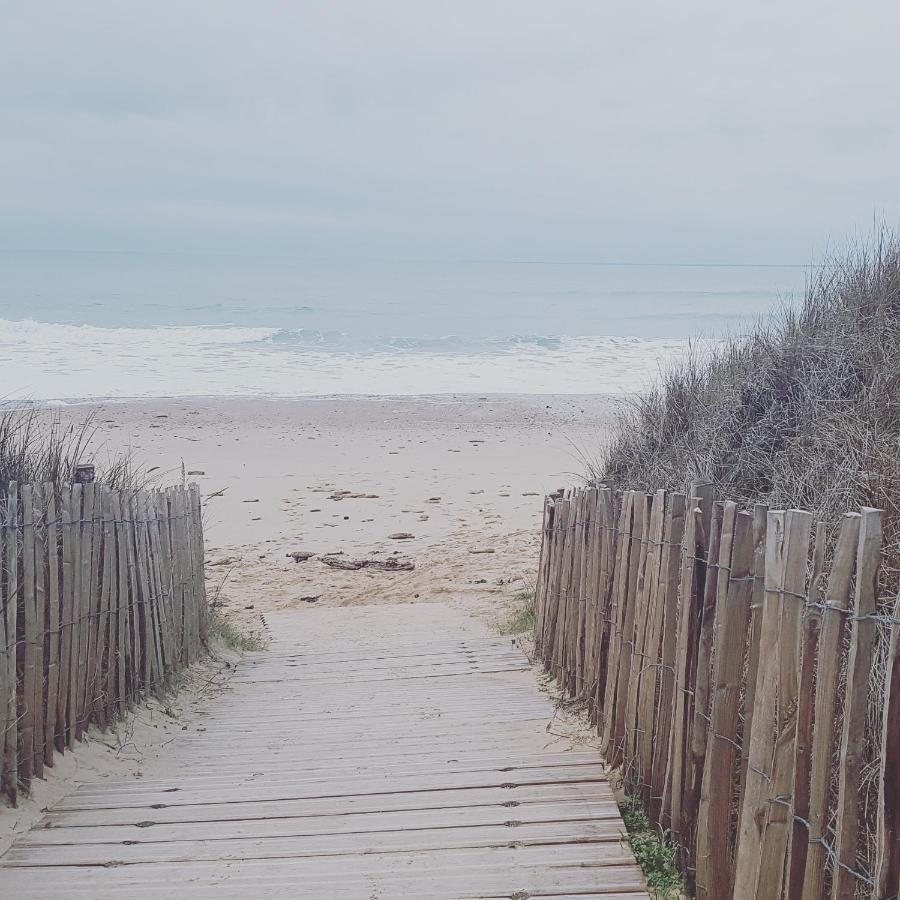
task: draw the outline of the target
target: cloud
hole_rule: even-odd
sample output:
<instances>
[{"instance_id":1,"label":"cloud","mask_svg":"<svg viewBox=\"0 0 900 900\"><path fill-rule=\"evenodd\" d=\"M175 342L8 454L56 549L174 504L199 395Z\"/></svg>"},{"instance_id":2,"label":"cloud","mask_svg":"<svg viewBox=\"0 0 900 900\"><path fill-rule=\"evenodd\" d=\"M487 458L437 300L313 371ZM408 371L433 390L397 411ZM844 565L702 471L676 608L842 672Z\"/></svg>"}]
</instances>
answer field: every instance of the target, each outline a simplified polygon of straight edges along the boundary
<instances>
[{"instance_id":1,"label":"cloud","mask_svg":"<svg viewBox=\"0 0 900 900\"><path fill-rule=\"evenodd\" d=\"M739 10L711 3L617 5L567 0L465 0L445 5L417 2L200 2L142 5L86 1L0 5L0 246L288 252L341 255L582 259L804 261L830 237L869 223L874 212L895 221L900 210L900 89L893 37L900 26L900 6L886 2L845 5L761 2Z\"/></svg>"}]
</instances>

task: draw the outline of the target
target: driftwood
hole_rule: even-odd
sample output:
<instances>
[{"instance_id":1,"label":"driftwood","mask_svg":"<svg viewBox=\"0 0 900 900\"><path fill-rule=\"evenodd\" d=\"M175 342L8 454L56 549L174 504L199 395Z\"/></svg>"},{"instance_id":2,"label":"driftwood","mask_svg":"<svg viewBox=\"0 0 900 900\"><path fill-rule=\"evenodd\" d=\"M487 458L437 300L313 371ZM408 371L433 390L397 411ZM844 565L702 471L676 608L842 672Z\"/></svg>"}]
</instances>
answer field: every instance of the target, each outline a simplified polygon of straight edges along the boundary
<instances>
[{"instance_id":1,"label":"driftwood","mask_svg":"<svg viewBox=\"0 0 900 900\"><path fill-rule=\"evenodd\" d=\"M333 555L319 556L319 561L332 568L348 570L357 570L365 568L375 569L381 571L412 571L415 567L413 562L392 557L382 560L370 558L366 559L343 559Z\"/></svg>"},{"instance_id":2,"label":"driftwood","mask_svg":"<svg viewBox=\"0 0 900 900\"><path fill-rule=\"evenodd\" d=\"M286 557L293 559L295 563L299 563L304 562L315 556L315 552L305 551L294 551L286 554Z\"/></svg>"}]
</instances>

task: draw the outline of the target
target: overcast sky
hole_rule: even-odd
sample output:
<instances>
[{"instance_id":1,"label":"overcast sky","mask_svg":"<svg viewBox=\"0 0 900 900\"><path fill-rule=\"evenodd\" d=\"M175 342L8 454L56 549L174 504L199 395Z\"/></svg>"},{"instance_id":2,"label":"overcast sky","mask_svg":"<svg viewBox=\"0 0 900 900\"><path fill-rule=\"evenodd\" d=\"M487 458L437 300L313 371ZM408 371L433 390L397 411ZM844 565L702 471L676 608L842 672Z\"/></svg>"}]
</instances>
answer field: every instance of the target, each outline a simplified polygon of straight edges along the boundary
<instances>
[{"instance_id":1,"label":"overcast sky","mask_svg":"<svg viewBox=\"0 0 900 900\"><path fill-rule=\"evenodd\" d=\"M900 2L831 2L675 3L605 3L598 0L383 0L122 2L118 0L0 0L0 247L282 253L341 257L681 261L806 262L832 240L870 227L873 216L900 222Z\"/></svg>"}]
</instances>

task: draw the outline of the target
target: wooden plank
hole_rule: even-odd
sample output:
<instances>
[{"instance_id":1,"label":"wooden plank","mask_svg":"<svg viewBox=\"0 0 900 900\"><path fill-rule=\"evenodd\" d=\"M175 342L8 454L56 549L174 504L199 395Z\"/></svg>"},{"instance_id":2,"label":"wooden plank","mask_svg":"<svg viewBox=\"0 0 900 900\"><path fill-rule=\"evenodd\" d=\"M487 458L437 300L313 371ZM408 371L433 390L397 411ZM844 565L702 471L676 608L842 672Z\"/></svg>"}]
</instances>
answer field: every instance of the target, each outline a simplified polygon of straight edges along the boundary
<instances>
[{"instance_id":1,"label":"wooden plank","mask_svg":"<svg viewBox=\"0 0 900 900\"><path fill-rule=\"evenodd\" d=\"M627 711L627 699L630 690L636 615L636 601L639 569L642 561L643 537L649 526L649 498L644 492L635 492L633 496L634 512L631 531L628 537L628 566L623 568L620 599L622 603L621 624L621 640L619 656L616 694L611 738L606 755L609 764L615 768L623 764L625 745L625 730Z\"/></svg>"},{"instance_id":2,"label":"wooden plank","mask_svg":"<svg viewBox=\"0 0 900 900\"><path fill-rule=\"evenodd\" d=\"M689 773L690 725L693 719L692 695L696 665L697 647L702 612L703 578L705 571L705 554L711 519L714 489L710 482L696 481L690 484L691 509L685 534L683 558L679 592L680 602L678 633L675 661L675 696L666 781L663 796L662 821L679 834L684 826L683 803Z\"/></svg>"},{"instance_id":3,"label":"wooden plank","mask_svg":"<svg viewBox=\"0 0 900 900\"><path fill-rule=\"evenodd\" d=\"M205 548L202 523L202 510L199 486L195 482L188 485L191 547L191 570L193 578L193 591L198 627L198 648L206 648L208 640L208 603L205 578Z\"/></svg>"},{"instance_id":4,"label":"wooden plank","mask_svg":"<svg viewBox=\"0 0 900 900\"><path fill-rule=\"evenodd\" d=\"M744 725L737 798L738 815L742 809L750 747L749 735L752 733L759 660L761 628L763 613L765 590L765 571L768 507L764 504L755 504L753 512L753 530L754 552L752 572L753 578L750 637L747 655L743 712Z\"/></svg>"},{"instance_id":5,"label":"wooden plank","mask_svg":"<svg viewBox=\"0 0 900 900\"><path fill-rule=\"evenodd\" d=\"M808 602L802 616L800 650L797 717L792 796L793 802L785 893L787 900L799 900L802 894L806 856L809 843L808 822L810 802L810 756L812 748L814 701L814 678L821 621L820 602L821 586L825 565L825 553L827 538L825 522L817 522L815 532L812 575L810 581Z\"/></svg>"},{"instance_id":6,"label":"wooden plank","mask_svg":"<svg viewBox=\"0 0 900 900\"><path fill-rule=\"evenodd\" d=\"M701 789L697 831L696 874L696 897L712 900L731 896L732 861L730 845L734 772L737 749L736 741L745 644L749 625L752 590L753 520L749 513L737 513L733 520L726 512L723 537L719 559L720 573L726 580L725 594L718 602L719 623L715 637L716 642L710 723ZM730 545L730 559L726 559L726 545Z\"/></svg>"},{"instance_id":7,"label":"wooden plank","mask_svg":"<svg viewBox=\"0 0 900 900\"><path fill-rule=\"evenodd\" d=\"M655 824L660 822L670 739L675 679L674 670L678 612L678 588L681 563L681 545L684 534L685 512L685 496L677 493L669 495L663 553L660 576L662 589L660 601L662 612L659 684L659 693L656 711L657 718L653 744L653 755L648 815Z\"/></svg>"},{"instance_id":8,"label":"wooden plank","mask_svg":"<svg viewBox=\"0 0 900 900\"><path fill-rule=\"evenodd\" d=\"M19 782L26 787L30 784L34 763L35 698L37 677L35 662L35 654L38 637L38 614L36 602L35 542L33 491L31 484L23 484L20 489L20 500L22 512L22 562L21 605L24 620L22 657L22 677L19 716Z\"/></svg>"},{"instance_id":9,"label":"wooden plank","mask_svg":"<svg viewBox=\"0 0 900 900\"><path fill-rule=\"evenodd\" d=\"M562 648L566 635L569 569L571 565L571 526L574 516L571 500L564 498L560 502L558 521L558 550L556 562L556 610L553 640L550 650L550 671L558 681L562 681Z\"/></svg>"},{"instance_id":10,"label":"wooden plank","mask_svg":"<svg viewBox=\"0 0 900 900\"><path fill-rule=\"evenodd\" d=\"M535 622L534 645L535 655L540 657L542 653L545 620L549 565L549 551L552 528L552 516L553 502L551 497L545 495L543 505L541 532L541 544L539 553L538 572L535 583L534 596Z\"/></svg>"},{"instance_id":11,"label":"wooden plank","mask_svg":"<svg viewBox=\"0 0 900 900\"><path fill-rule=\"evenodd\" d=\"M777 687L777 659L771 651L759 655L752 720L753 726L749 736L748 762L742 807L740 812L735 865L734 898L755 898L760 869L762 836L768 811L768 787L774 751L776 721L775 710ZM780 622L780 600L784 582L785 554L784 511L768 511L765 550L765 590L760 629L760 647L769 651L777 647Z\"/></svg>"},{"instance_id":12,"label":"wooden plank","mask_svg":"<svg viewBox=\"0 0 900 900\"><path fill-rule=\"evenodd\" d=\"M601 744L605 757L610 758L614 742L614 725L616 714L616 699L620 674L620 662L623 637L623 620L627 583L628 555L630 551L634 511L634 492L625 492L622 496L616 536L615 558L612 571L609 655L603 705L603 725L601 731Z\"/></svg>"},{"instance_id":13,"label":"wooden plank","mask_svg":"<svg viewBox=\"0 0 900 900\"><path fill-rule=\"evenodd\" d=\"M101 489L99 517L102 543L102 564L99 612L99 655L97 673L97 694L94 710L95 719L105 728L111 720L114 714L113 694L115 681L115 659L116 639L112 609L112 598L116 588L114 583L116 576L114 556L115 533L112 506L111 491L107 486Z\"/></svg>"},{"instance_id":14,"label":"wooden plank","mask_svg":"<svg viewBox=\"0 0 900 900\"><path fill-rule=\"evenodd\" d=\"M177 662L174 652L171 615L171 574L168 568L168 551L164 544L165 525L162 505L164 501L160 492L155 492L150 495L148 505L150 550L154 589L157 598L154 609L161 651L161 666L167 675L177 669Z\"/></svg>"},{"instance_id":15,"label":"wooden plank","mask_svg":"<svg viewBox=\"0 0 900 900\"><path fill-rule=\"evenodd\" d=\"M33 698L31 702L34 713L32 745L32 768L35 777L44 778L44 741L46 710L45 664L48 623L46 545L45 504L42 485L38 484L33 486L34 558L35 580L35 605L37 632L34 648L34 659L35 677Z\"/></svg>"},{"instance_id":16,"label":"wooden plank","mask_svg":"<svg viewBox=\"0 0 900 900\"><path fill-rule=\"evenodd\" d=\"M121 715L127 705L130 680L128 667L129 633L130 583L127 566L126 543L127 539L126 526L123 520L122 498L119 492L114 492L112 496L112 506L115 536L115 564L117 571L116 585L117 589L113 599L113 607L116 624L116 648L115 715Z\"/></svg>"},{"instance_id":17,"label":"wooden plank","mask_svg":"<svg viewBox=\"0 0 900 900\"><path fill-rule=\"evenodd\" d=\"M128 606L129 628L129 703L133 703L140 697L144 695L149 678L149 657L146 651L142 609L143 599L137 562L136 511L135 495L130 493L123 497L123 514L125 529L125 551L126 569L129 586L129 602Z\"/></svg>"},{"instance_id":18,"label":"wooden plank","mask_svg":"<svg viewBox=\"0 0 900 900\"><path fill-rule=\"evenodd\" d=\"M593 533L593 490L586 489L581 492L581 505L580 540L578 550L578 574L576 595L577 605L577 616L575 640L575 659L574 684L570 686L574 691L574 696L580 698L584 696L585 682L587 674L588 656L586 648L589 613L588 607L590 594L591 566L591 541Z\"/></svg>"},{"instance_id":19,"label":"wooden plank","mask_svg":"<svg viewBox=\"0 0 900 900\"><path fill-rule=\"evenodd\" d=\"M89 642L89 635L92 611L91 607L93 591L91 581L93 558L93 525L95 490L95 484L89 483L82 486L82 506L79 518L79 545L76 601L75 654L75 690L71 726L75 737L81 739L86 726L85 712L88 682Z\"/></svg>"},{"instance_id":20,"label":"wooden plank","mask_svg":"<svg viewBox=\"0 0 900 900\"><path fill-rule=\"evenodd\" d=\"M56 749L61 753L69 746L68 737L68 708L70 691L74 618L74 585L76 526L73 520L73 487L63 486L60 490L60 506L61 518L60 527L62 543L62 578L61 587L62 597L60 627L60 654L55 733Z\"/></svg>"},{"instance_id":21,"label":"wooden plank","mask_svg":"<svg viewBox=\"0 0 900 900\"><path fill-rule=\"evenodd\" d=\"M703 599L697 641L697 655L692 688L693 713L691 722L682 811L682 829L692 829L695 825L700 797L703 763L706 755L712 674L713 650L718 603L720 596L724 602L727 595L728 575L737 507L733 501L714 503L706 543L703 549L705 564L703 572ZM686 842L687 859L693 861L692 842Z\"/></svg>"},{"instance_id":22,"label":"wooden plank","mask_svg":"<svg viewBox=\"0 0 900 900\"><path fill-rule=\"evenodd\" d=\"M612 626L611 610L614 560L617 536L616 531L616 511L617 499L611 490L605 489L599 493L600 519L598 528L601 542L599 570L598 599L598 626L596 670L596 685L594 689L592 723L600 729L607 681L609 675L609 655Z\"/></svg>"},{"instance_id":23,"label":"wooden plank","mask_svg":"<svg viewBox=\"0 0 900 900\"><path fill-rule=\"evenodd\" d=\"M6 729L9 718L10 696L9 655L15 652L15 638L7 633L8 627L9 609L5 575L6 563L6 542L9 531L4 512L0 526L0 792L5 792L7 779L6 772Z\"/></svg>"},{"instance_id":24,"label":"wooden plank","mask_svg":"<svg viewBox=\"0 0 900 900\"><path fill-rule=\"evenodd\" d=\"M782 514L770 513L767 540L772 555L766 558L766 594L761 637L763 647L775 646L776 652L771 659L761 659L757 686L747 785L742 813L735 886L735 896L781 896L788 839L791 821L791 795L796 734L796 713L800 614L806 595L806 574L812 516L800 510L789 510Z\"/></svg>"},{"instance_id":25,"label":"wooden plank","mask_svg":"<svg viewBox=\"0 0 900 900\"><path fill-rule=\"evenodd\" d=\"M623 741L622 760L623 776L630 789L634 790L640 785L640 776L637 770L638 758L638 727L639 691L643 669L647 662L645 645L649 618L649 591L651 579L648 570L653 569L655 550L653 533L660 530L660 512L655 505L655 499L645 494L641 497L642 530L632 596L630 600L634 610L634 625L630 632L630 670L625 698L625 713L623 719Z\"/></svg>"},{"instance_id":26,"label":"wooden plank","mask_svg":"<svg viewBox=\"0 0 900 900\"><path fill-rule=\"evenodd\" d=\"M82 726L84 730L94 720L100 691L100 667L102 659L101 624L101 609L102 595L101 586L102 518L102 486L94 485L90 522L86 523L90 536L91 554L87 595L87 648L85 697L82 708Z\"/></svg>"},{"instance_id":27,"label":"wooden plank","mask_svg":"<svg viewBox=\"0 0 900 900\"><path fill-rule=\"evenodd\" d=\"M154 560L150 533L156 517L152 515L149 493L143 490L138 499L138 506L142 524L140 533L141 541L140 552L143 574L146 585L146 613L148 634L151 650L152 672L152 684L157 692L164 688L165 672L162 645L161 612L161 588L158 570Z\"/></svg>"},{"instance_id":28,"label":"wooden plank","mask_svg":"<svg viewBox=\"0 0 900 900\"><path fill-rule=\"evenodd\" d=\"M5 615L5 665L4 694L0 701L5 707L4 730L0 735L0 780L12 806L16 806L18 793L18 725L16 657L17 649L18 605L18 485L11 481L7 487L5 529L3 550L6 570Z\"/></svg>"},{"instance_id":29,"label":"wooden plank","mask_svg":"<svg viewBox=\"0 0 900 900\"><path fill-rule=\"evenodd\" d=\"M875 878L877 895L887 897L893 891L900 893L900 597L897 598L893 613L894 622L890 626L891 636L886 666L882 733L881 738L881 765L879 783Z\"/></svg>"},{"instance_id":30,"label":"wooden plank","mask_svg":"<svg viewBox=\"0 0 900 900\"><path fill-rule=\"evenodd\" d=\"M12 806L17 806L19 776L18 741L19 719L17 657L19 652L20 610L20 593L21 587L18 562L18 540L21 533L19 487L16 483L10 483L7 499L7 541L6 545L7 575L7 628L9 705L7 715L5 761L6 791Z\"/></svg>"},{"instance_id":31,"label":"wooden plank","mask_svg":"<svg viewBox=\"0 0 900 900\"><path fill-rule=\"evenodd\" d=\"M665 554L665 536L670 530L672 513L666 492L661 490L656 493L653 503L653 513L656 517L655 523L651 523L651 543L646 564L645 587L648 598L647 627L643 644L637 702L636 734L639 754L636 770L641 787L645 808L649 807L651 795L653 752L658 718L657 709L657 685L661 671L661 646L664 611L665 580L667 575L662 568Z\"/></svg>"},{"instance_id":32,"label":"wooden plank","mask_svg":"<svg viewBox=\"0 0 900 900\"><path fill-rule=\"evenodd\" d=\"M185 609L185 620L188 633L188 652L187 661L190 665L198 659L200 650L199 637L198 599L195 594L192 566L190 532L189 528L190 512L187 493L183 487L176 491L177 509L178 545L177 550L181 564L180 578L183 586Z\"/></svg>"},{"instance_id":33,"label":"wooden plank","mask_svg":"<svg viewBox=\"0 0 900 900\"><path fill-rule=\"evenodd\" d=\"M552 518L553 530L550 537L547 595L545 602L544 627L541 651L541 656L545 669L549 672L555 633L558 621L558 606L559 602L558 587L558 567L559 545L562 535L561 519L563 507L560 497L554 501Z\"/></svg>"},{"instance_id":34,"label":"wooden plank","mask_svg":"<svg viewBox=\"0 0 900 900\"><path fill-rule=\"evenodd\" d=\"M880 510L864 507L861 512L860 527L857 550L854 608L846 681L835 829L835 853L838 864L834 869L832 897L836 900L853 900L859 881L850 870L858 870L857 855L859 840L859 795L864 754L865 727L869 676L872 667L876 625L872 616L876 615L882 538Z\"/></svg>"},{"instance_id":35,"label":"wooden plank","mask_svg":"<svg viewBox=\"0 0 900 900\"><path fill-rule=\"evenodd\" d=\"M571 526L570 545L570 562L567 573L568 579L566 591L566 630L561 663L562 686L569 696L574 696L577 679L577 653L578 629L581 622L581 601L582 597L581 572L581 563L583 555L584 529L584 490L573 491L573 505L574 519Z\"/></svg>"},{"instance_id":36,"label":"wooden plank","mask_svg":"<svg viewBox=\"0 0 900 900\"><path fill-rule=\"evenodd\" d=\"M799 685L799 647L801 618L807 595L806 583L812 516L807 512L790 509L785 515L785 557L777 651L777 704L776 735L769 787L767 816L761 849L759 890L762 896L779 896L783 889L785 862L792 823L792 792L797 731L797 708Z\"/></svg>"},{"instance_id":37,"label":"wooden plank","mask_svg":"<svg viewBox=\"0 0 900 900\"><path fill-rule=\"evenodd\" d=\"M47 681L44 732L44 762L46 766L53 766L58 722L57 707L60 673L60 637L61 611L63 602L60 573L61 559L59 545L59 509L56 502L55 487L52 483L45 483L43 489L46 505L47 608L47 626L48 630L46 676Z\"/></svg>"}]
</instances>

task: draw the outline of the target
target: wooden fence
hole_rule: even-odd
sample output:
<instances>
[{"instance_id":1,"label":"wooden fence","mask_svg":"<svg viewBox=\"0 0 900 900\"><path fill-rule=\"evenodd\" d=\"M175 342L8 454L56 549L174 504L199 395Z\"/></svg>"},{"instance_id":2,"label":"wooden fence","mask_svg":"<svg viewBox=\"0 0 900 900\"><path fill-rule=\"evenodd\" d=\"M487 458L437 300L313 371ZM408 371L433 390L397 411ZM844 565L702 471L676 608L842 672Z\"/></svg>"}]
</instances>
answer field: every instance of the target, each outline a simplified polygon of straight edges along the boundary
<instances>
[{"instance_id":1,"label":"wooden fence","mask_svg":"<svg viewBox=\"0 0 900 900\"><path fill-rule=\"evenodd\" d=\"M115 491L100 485L76 484L55 492L52 485L9 485L3 508L0 535L0 785L15 805L18 791L54 763L54 755L71 748L92 722L104 728L136 700L164 687L177 670L199 658L206 636L206 607L199 491L194 486L157 491Z\"/></svg>"},{"instance_id":2,"label":"wooden fence","mask_svg":"<svg viewBox=\"0 0 900 900\"><path fill-rule=\"evenodd\" d=\"M536 600L536 653L566 692L585 701L609 763L619 768L627 789L641 797L650 819L673 834L689 888L706 900L850 897L896 898L900 892L900 609L878 597L881 542L880 512L871 508L845 515L833 534L805 511L740 510L733 501L716 502L710 484L697 482L685 494L624 492L589 487L547 498Z\"/></svg>"}]
</instances>

